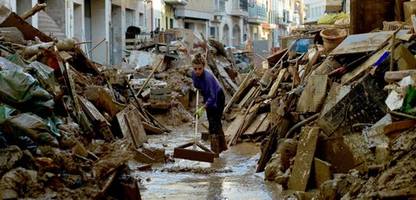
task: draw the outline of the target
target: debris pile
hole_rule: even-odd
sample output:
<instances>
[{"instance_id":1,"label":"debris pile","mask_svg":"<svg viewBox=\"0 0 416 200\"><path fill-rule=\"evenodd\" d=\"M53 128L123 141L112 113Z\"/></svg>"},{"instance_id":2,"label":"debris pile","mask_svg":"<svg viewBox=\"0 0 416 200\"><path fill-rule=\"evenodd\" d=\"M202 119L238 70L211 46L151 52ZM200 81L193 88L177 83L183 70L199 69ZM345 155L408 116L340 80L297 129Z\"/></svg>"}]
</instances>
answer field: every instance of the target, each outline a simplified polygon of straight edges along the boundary
<instances>
[{"instance_id":1,"label":"debris pile","mask_svg":"<svg viewBox=\"0 0 416 200\"><path fill-rule=\"evenodd\" d=\"M171 131L164 125L176 126L193 120L193 116L189 113L195 100L191 77L191 56L197 52L205 54L209 62L209 68L215 75L225 89L228 97L232 96L237 89L239 75L235 61L229 58L232 53L226 51L223 44L214 40L207 41L194 35L192 31L177 29L162 32L133 51L129 51L128 62L115 66L107 66L92 62L81 50L78 43L71 39L57 40L39 31L26 22L19 16L2 6L0 20L0 179L0 199L33 198L59 198L99 199L105 196L112 195L117 198L130 194L139 199L138 182L130 175L131 167L126 163L132 159L142 165L138 169L149 169L151 163L167 161L164 149L152 148L147 145L147 135L167 133ZM241 65L249 61L241 57L237 62ZM161 112L168 118L164 119L155 115ZM40 8L34 7L31 12L36 13Z\"/></svg>"},{"instance_id":2,"label":"debris pile","mask_svg":"<svg viewBox=\"0 0 416 200\"><path fill-rule=\"evenodd\" d=\"M109 67L100 65L89 60L80 49L77 43L73 39L56 40L34 28L20 17L1 5L0 10L0 168L0 199L36 198L41 199L57 198L100 199L109 195L120 197L124 195L122 191L128 191L136 200L140 198L137 182L130 174L131 169L127 165L127 161L134 160L142 163L155 162L165 162L165 155L164 151L150 149L142 146L147 140L147 134L158 134L170 131L146 109L141 99L137 98L136 92L129 81Z\"/></svg>"},{"instance_id":3,"label":"debris pile","mask_svg":"<svg viewBox=\"0 0 416 200\"><path fill-rule=\"evenodd\" d=\"M226 132L231 146L241 140L262 141L262 149L256 172L264 171L266 180L275 181L290 191L299 191L294 194L297 198L302 199L311 195L325 199L402 198L415 196L414 170L414 148L416 144L413 136L416 129L415 94L416 47L414 37L414 27L396 22L396 26L392 26L392 22L386 22L382 30L368 33L347 35L345 31L318 25L314 28L321 31L304 30L296 33L289 47L281 50L268 57L269 68L254 68L242 83L225 108L226 118L231 122ZM322 40L323 33L334 34ZM320 190L309 193L312 189Z\"/></svg>"}]
</instances>

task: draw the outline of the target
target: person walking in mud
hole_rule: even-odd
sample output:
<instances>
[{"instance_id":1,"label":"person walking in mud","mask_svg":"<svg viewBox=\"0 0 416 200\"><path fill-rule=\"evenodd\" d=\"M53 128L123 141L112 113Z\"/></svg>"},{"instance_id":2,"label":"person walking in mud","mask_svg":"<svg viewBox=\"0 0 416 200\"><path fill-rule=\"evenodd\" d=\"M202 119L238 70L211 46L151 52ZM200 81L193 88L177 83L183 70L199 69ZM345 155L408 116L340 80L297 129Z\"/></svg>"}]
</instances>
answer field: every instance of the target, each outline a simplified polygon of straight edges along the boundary
<instances>
[{"instance_id":1,"label":"person walking in mud","mask_svg":"<svg viewBox=\"0 0 416 200\"><path fill-rule=\"evenodd\" d=\"M204 103L201 107L197 108L196 113L198 117L202 116L204 109L206 112L209 124L209 131L211 138L211 150L216 153L220 153L223 151L227 150L227 146L222 126L221 120L224 108L225 98L223 90L216 79L211 73L204 69L206 64L206 61L201 54L196 54L192 60L192 68L193 66L192 78L194 87L200 90L203 97Z\"/></svg>"}]
</instances>

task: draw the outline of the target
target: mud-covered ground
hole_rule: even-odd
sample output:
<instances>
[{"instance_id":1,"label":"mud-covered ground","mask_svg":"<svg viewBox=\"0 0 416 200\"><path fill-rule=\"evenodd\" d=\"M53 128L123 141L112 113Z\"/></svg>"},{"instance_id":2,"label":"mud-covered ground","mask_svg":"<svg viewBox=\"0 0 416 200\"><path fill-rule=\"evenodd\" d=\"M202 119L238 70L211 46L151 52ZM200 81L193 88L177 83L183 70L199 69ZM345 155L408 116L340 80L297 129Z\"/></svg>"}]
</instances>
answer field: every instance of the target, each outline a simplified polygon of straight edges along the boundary
<instances>
[{"instance_id":1,"label":"mud-covered ground","mask_svg":"<svg viewBox=\"0 0 416 200\"><path fill-rule=\"evenodd\" d=\"M185 160L175 159L175 162L170 162L166 164L153 165L151 171L139 171L135 174L143 180L140 185L142 199L203 199L257 199L279 199L281 189L276 183L268 183L264 181L264 173L255 173L256 164L260 154L259 145L252 143L241 143L233 147L220 155L220 158L216 159L214 163L207 163ZM170 127L174 130L169 134L149 136L149 142L152 146L163 147L166 149L166 153L172 155L175 147L193 140L193 128L191 122L178 128ZM203 142L208 148L210 143Z\"/></svg>"}]
</instances>

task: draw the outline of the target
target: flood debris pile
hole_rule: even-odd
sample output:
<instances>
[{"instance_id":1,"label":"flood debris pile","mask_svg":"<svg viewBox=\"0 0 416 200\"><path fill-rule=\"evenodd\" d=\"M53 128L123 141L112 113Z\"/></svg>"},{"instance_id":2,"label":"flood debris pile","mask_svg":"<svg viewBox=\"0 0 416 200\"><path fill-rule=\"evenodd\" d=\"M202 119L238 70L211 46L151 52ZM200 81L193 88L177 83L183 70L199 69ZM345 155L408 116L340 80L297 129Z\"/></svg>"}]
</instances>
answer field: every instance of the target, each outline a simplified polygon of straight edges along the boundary
<instances>
[{"instance_id":1,"label":"flood debris pile","mask_svg":"<svg viewBox=\"0 0 416 200\"><path fill-rule=\"evenodd\" d=\"M0 27L0 199L33 198L58 198L99 199L109 196L121 199L140 199L138 179L131 175L133 170L151 170L151 164L169 161L164 149L155 147L147 143L147 134L165 134L171 132L165 125L175 126L194 120L189 111L193 109L194 94L191 77L191 58L194 53L201 53L206 56L211 70L226 90L228 98L236 92L240 77L237 65L232 58L233 53L225 50L224 45L217 41L198 37L191 31L175 29L162 32L136 50L129 52L128 62L113 66L107 66L92 62L83 52L76 41L72 39L58 40L39 31L24 21L22 18L1 5ZM248 66L245 56L240 56L237 64ZM40 9L39 5L33 8L30 13L36 13ZM167 117L156 117L160 113Z\"/></svg>"},{"instance_id":2,"label":"flood debris pile","mask_svg":"<svg viewBox=\"0 0 416 200\"><path fill-rule=\"evenodd\" d=\"M415 141L414 137L416 121L414 95L416 62L415 53L414 27L398 22L386 22L382 30L361 34L347 35L347 31L325 27L318 27L321 31L304 30L302 34L296 36L289 47L281 50L268 57L269 68L253 70L241 84L239 88L229 102L225 110L231 122L226 132L229 138L229 146L247 138L256 141L262 141L262 150L256 171L265 172L265 180L277 182L289 191L297 191L291 196L300 199L315 197L322 199L348 199L401 198L416 196L414 158Z\"/></svg>"},{"instance_id":3,"label":"flood debris pile","mask_svg":"<svg viewBox=\"0 0 416 200\"><path fill-rule=\"evenodd\" d=\"M195 92L192 83L191 75L193 70L191 64L192 56L198 53L202 54L207 60L208 65L207 70L213 73L223 88L228 99L235 93L242 78L240 74L251 67L252 61L247 55L240 51L236 51L226 50L223 44L213 39L206 39L201 36L196 35L193 31L184 29L170 29L156 35L152 43L136 50L131 51L128 60L130 61L118 70L127 71L132 76L131 83L132 87L144 102L144 107L149 109L153 113L160 113L164 115L162 118L170 118L165 120L166 124L175 126L193 120L192 114L188 112L194 108Z\"/></svg>"},{"instance_id":4,"label":"flood debris pile","mask_svg":"<svg viewBox=\"0 0 416 200\"><path fill-rule=\"evenodd\" d=\"M164 151L142 146L147 140L147 134L158 134L170 131L144 107L143 99L138 98L130 83L131 79L120 76L110 67L95 63L88 59L73 39L57 40L37 30L20 17L1 5L0 10L0 157L0 199L16 199L25 198L48 199L52 198L61 199L71 198L82 199L100 199L110 196L122 199L140 199L138 180L131 175L131 168L126 165L130 159L142 163L166 162Z\"/></svg>"}]
</instances>

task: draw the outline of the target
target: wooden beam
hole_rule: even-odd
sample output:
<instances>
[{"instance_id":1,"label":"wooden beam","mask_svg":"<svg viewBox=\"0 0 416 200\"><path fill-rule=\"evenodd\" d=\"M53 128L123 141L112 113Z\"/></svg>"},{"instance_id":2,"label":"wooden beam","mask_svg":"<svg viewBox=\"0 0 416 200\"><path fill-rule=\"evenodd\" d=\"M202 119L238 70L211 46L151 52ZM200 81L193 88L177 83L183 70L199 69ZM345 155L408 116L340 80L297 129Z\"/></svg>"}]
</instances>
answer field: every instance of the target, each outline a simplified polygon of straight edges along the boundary
<instances>
[{"instance_id":1,"label":"wooden beam","mask_svg":"<svg viewBox=\"0 0 416 200\"><path fill-rule=\"evenodd\" d=\"M317 143L320 129L318 127L314 127L308 131L304 131L301 136L297 149L296 158L295 156L295 161L291 175L289 179L288 186L289 189L299 191L305 191L310 177L312 166L316 148Z\"/></svg>"},{"instance_id":2,"label":"wooden beam","mask_svg":"<svg viewBox=\"0 0 416 200\"><path fill-rule=\"evenodd\" d=\"M24 13L20 16L23 20L25 20L36 14L38 12L45 9L47 5L45 4L47 3L43 3L41 4L37 3L36 5L29 10Z\"/></svg>"}]
</instances>

